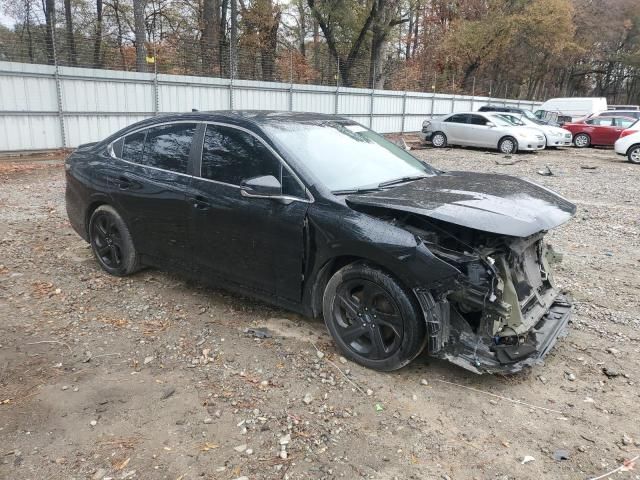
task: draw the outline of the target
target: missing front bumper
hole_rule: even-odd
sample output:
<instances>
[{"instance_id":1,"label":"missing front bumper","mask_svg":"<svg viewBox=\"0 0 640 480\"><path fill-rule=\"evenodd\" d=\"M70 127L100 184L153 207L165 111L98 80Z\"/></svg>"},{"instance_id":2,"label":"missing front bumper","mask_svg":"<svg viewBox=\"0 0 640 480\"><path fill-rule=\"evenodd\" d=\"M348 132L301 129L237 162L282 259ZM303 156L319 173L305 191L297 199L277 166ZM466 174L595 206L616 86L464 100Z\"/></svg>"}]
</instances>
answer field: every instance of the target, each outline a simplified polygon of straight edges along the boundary
<instances>
[{"instance_id":1,"label":"missing front bumper","mask_svg":"<svg viewBox=\"0 0 640 480\"><path fill-rule=\"evenodd\" d=\"M458 335L451 335L452 331L448 319L437 315L446 310L442 304L436 303L425 291L416 291L427 320L429 353L434 357L443 359L476 373L494 373L511 374L519 372L524 368L543 363L543 359L553 347L558 339L566 335L571 313L571 305L564 296L557 296L547 311L527 333L526 340L517 345L497 345L491 337L474 335L469 332L454 332Z\"/></svg>"}]
</instances>

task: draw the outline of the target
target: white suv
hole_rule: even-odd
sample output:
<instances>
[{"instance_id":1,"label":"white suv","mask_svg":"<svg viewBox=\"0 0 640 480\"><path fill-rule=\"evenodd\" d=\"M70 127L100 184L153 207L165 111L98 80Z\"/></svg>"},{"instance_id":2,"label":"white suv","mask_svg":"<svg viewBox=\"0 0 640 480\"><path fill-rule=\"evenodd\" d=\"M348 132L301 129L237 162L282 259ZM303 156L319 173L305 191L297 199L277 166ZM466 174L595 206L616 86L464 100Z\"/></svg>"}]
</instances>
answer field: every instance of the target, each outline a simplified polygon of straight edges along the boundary
<instances>
[{"instance_id":1,"label":"white suv","mask_svg":"<svg viewBox=\"0 0 640 480\"><path fill-rule=\"evenodd\" d=\"M620 155L626 155L630 163L640 164L640 120L639 120L622 132L620 136L614 145L615 152Z\"/></svg>"}]
</instances>

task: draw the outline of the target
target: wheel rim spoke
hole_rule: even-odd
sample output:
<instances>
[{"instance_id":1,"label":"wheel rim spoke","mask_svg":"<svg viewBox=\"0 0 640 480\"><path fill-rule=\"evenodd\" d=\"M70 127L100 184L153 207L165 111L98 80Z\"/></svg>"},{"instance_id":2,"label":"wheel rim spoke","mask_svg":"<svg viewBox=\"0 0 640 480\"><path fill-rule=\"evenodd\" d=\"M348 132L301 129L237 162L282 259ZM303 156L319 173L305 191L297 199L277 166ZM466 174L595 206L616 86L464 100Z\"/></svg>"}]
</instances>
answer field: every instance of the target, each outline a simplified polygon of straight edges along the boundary
<instances>
[{"instance_id":1,"label":"wheel rim spoke","mask_svg":"<svg viewBox=\"0 0 640 480\"><path fill-rule=\"evenodd\" d=\"M379 326L384 326L390 328L393 332L396 337L400 337L402 325L400 316L396 313L391 314L377 311L375 313L375 323Z\"/></svg>"},{"instance_id":2,"label":"wheel rim spoke","mask_svg":"<svg viewBox=\"0 0 640 480\"><path fill-rule=\"evenodd\" d=\"M378 328L373 328L370 335L371 339L371 350L372 355L376 358L384 358L387 352L387 348L385 345L381 330Z\"/></svg>"},{"instance_id":3,"label":"wheel rim spoke","mask_svg":"<svg viewBox=\"0 0 640 480\"><path fill-rule=\"evenodd\" d=\"M360 307L354 299L347 291L338 295L339 304L344 308L348 315L355 319L358 315L358 311Z\"/></svg>"},{"instance_id":4,"label":"wheel rim spoke","mask_svg":"<svg viewBox=\"0 0 640 480\"><path fill-rule=\"evenodd\" d=\"M345 343L350 344L356 340L368 334L368 329L360 324L354 322L350 327L343 329L341 334L342 338L345 342Z\"/></svg>"}]
</instances>

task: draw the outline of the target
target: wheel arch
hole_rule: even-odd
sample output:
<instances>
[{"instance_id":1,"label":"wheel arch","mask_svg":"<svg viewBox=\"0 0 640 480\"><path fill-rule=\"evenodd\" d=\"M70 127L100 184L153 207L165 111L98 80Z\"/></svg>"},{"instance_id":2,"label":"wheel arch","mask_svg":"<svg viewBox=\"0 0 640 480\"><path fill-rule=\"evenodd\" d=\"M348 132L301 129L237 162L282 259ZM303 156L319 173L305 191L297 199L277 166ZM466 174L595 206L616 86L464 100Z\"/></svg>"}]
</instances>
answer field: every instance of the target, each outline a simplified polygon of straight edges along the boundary
<instances>
[{"instance_id":1,"label":"wheel arch","mask_svg":"<svg viewBox=\"0 0 640 480\"><path fill-rule=\"evenodd\" d=\"M629 155L632 150L637 147L640 147L640 142L638 143L632 144L627 150L625 153L625 155Z\"/></svg>"},{"instance_id":2,"label":"wheel arch","mask_svg":"<svg viewBox=\"0 0 640 480\"><path fill-rule=\"evenodd\" d=\"M516 147L520 146L519 145L517 140L513 135L509 134L503 134L499 139L496 146L497 149L500 150L500 145L504 139L512 139L515 143Z\"/></svg>"},{"instance_id":3,"label":"wheel arch","mask_svg":"<svg viewBox=\"0 0 640 480\"><path fill-rule=\"evenodd\" d=\"M114 208L116 208L109 202L107 197L100 196L92 198L86 210L84 218L84 230L87 240L89 237L89 225L91 217L97 208L103 205L108 205Z\"/></svg>"},{"instance_id":4,"label":"wheel arch","mask_svg":"<svg viewBox=\"0 0 640 480\"><path fill-rule=\"evenodd\" d=\"M404 279L392 268L384 262L363 256L362 255L338 255L327 260L318 271L312 280L310 296L310 303L311 313L314 318L319 318L322 314L322 305L324 293L327 284L329 280L337 271L346 266L358 262L365 262L379 269L392 276L415 300L419 305L419 301L412 288L409 287Z\"/></svg>"}]
</instances>

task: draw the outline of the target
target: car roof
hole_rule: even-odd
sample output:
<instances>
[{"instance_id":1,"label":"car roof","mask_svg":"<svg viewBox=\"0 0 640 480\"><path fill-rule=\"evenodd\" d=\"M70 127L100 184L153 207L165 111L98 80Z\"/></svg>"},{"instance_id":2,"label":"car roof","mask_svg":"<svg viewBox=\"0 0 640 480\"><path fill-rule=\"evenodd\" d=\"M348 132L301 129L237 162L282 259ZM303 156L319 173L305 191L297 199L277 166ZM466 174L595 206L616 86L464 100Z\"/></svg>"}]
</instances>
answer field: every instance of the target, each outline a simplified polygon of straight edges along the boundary
<instances>
[{"instance_id":1,"label":"car roof","mask_svg":"<svg viewBox=\"0 0 640 480\"><path fill-rule=\"evenodd\" d=\"M220 110L218 111L195 111L189 112L160 114L130 125L111 135L100 143L109 143L136 130L147 128L159 124L177 121L212 122L220 122L248 129L260 134L260 127L272 123L302 123L319 125L330 121L353 125L357 123L350 119L336 115L308 112L296 112L269 110Z\"/></svg>"}]
</instances>

